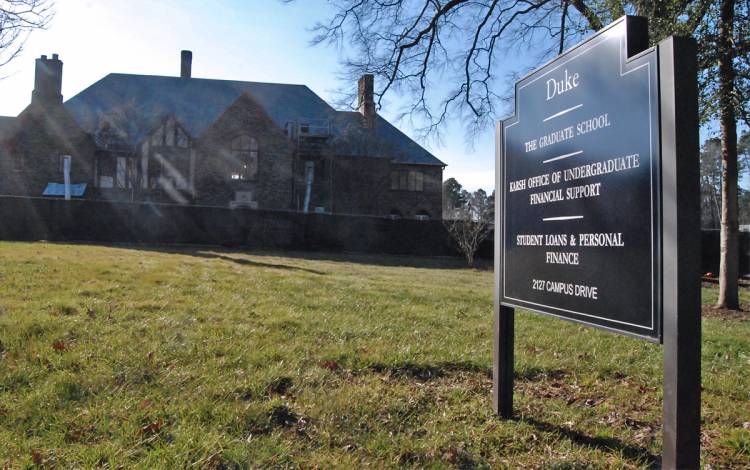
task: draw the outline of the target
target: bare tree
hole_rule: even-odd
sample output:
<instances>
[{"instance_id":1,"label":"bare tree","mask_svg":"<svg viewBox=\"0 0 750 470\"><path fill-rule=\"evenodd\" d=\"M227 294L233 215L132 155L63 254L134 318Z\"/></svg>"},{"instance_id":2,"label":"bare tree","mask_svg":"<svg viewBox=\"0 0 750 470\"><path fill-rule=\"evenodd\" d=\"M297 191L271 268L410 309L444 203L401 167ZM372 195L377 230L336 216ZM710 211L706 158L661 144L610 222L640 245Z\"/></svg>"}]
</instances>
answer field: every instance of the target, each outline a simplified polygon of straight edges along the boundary
<instances>
[{"instance_id":1,"label":"bare tree","mask_svg":"<svg viewBox=\"0 0 750 470\"><path fill-rule=\"evenodd\" d=\"M0 0L0 68L20 55L27 37L33 30L45 28L53 16L53 3L49 0Z\"/></svg>"},{"instance_id":2,"label":"bare tree","mask_svg":"<svg viewBox=\"0 0 750 470\"><path fill-rule=\"evenodd\" d=\"M508 78L523 71L508 70L502 60L503 56L517 54L519 50L532 50L539 60L550 58L588 32L601 28L604 21L611 19L606 12L592 9L582 0L340 0L332 17L328 21L314 25L313 44L332 44L340 46L351 54L343 60L343 74L348 80L369 72L377 77L376 99L379 109L386 94L395 89L409 95L412 103L402 111L401 117L408 116L423 138L439 131L448 117L459 116L467 123L467 133L473 135L484 128L505 111L510 90ZM445 88L432 86L437 82L455 84L446 94L437 94ZM342 101L352 107L355 101L352 93L342 92Z\"/></svg>"},{"instance_id":3,"label":"bare tree","mask_svg":"<svg viewBox=\"0 0 750 470\"><path fill-rule=\"evenodd\" d=\"M719 273L720 283L717 307L739 309L738 279L739 275L738 226L738 191L737 112L735 92L737 79L737 67L734 63L737 53L734 49L735 45L735 0L721 0L718 27L717 47L719 52L717 65L718 79L719 114L722 140L722 178L721 191L722 195L720 263Z\"/></svg>"},{"instance_id":4,"label":"bare tree","mask_svg":"<svg viewBox=\"0 0 750 470\"><path fill-rule=\"evenodd\" d=\"M652 45L672 34L695 37L698 43L699 61L700 108L703 122L719 118L721 125L722 157L722 229L720 306L737 309L737 217L738 209L736 127L739 120L750 126L750 4L745 0L391 0L337 0L330 20L315 25L313 44L336 44L350 55L342 60L343 74L349 81L365 72L378 76L376 94L379 108L386 94L395 89L411 103L402 112L401 117L409 117L422 138L438 133L448 120L466 122L468 140L510 111L513 81L526 70L509 70L504 59L530 53L537 62L553 57L578 40L626 13L648 17ZM454 85L446 93L437 83ZM352 105L355 97L344 93L347 102Z\"/></svg>"},{"instance_id":5,"label":"bare tree","mask_svg":"<svg viewBox=\"0 0 750 470\"><path fill-rule=\"evenodd\" d=\"M491 231L494 218L494 196L488 196L484 190L480 189L466 197L466 204L453 208L443 222L449 233L466 259L469 266L473 266L476 252L483 241L487 238Z\"/></svg>"},{"instance_id":6,"label":"bare tree","mask_svg":"<svg viewBox=\"0 0 750 470\"><path fill-rule=\"evenodd\" d=\"M737 125L741 122L750 127L750 24L750 2L739 0L700 0L695 2L702 15L694 30L685 31L677 24L677 31L690 33L696 38L698 45L700 108L701 118L704 123L718 119L720 130L720 185L721 203L720 268L719 272L720 282L717 306L724 308L737 309L739 305L738 278L739 273L738 212L738 181L741 170L738 153Z\"/></svg>"},{"instance_id":7,"label":"bare tree","mask_svg":"<svg viewBox=\"0 0 750 470\"><path fill-rule=\"evenodd\" d=\"M750 30L750 2L741 0L673 0L662 2L653 2L653 10L648 15L652 32L652 39L657 41L671 34L691 35L697 40L699 69L698 80L700 97L699 108L703 124L717 119L720 127L720 188L721 200L720 229L720 282L717 306L736 310L739 306L738 283L739 268L738 217L738 180L742 170L738 158L737 125L741 122L750 128Z\"/></svg>"}]
</instances>

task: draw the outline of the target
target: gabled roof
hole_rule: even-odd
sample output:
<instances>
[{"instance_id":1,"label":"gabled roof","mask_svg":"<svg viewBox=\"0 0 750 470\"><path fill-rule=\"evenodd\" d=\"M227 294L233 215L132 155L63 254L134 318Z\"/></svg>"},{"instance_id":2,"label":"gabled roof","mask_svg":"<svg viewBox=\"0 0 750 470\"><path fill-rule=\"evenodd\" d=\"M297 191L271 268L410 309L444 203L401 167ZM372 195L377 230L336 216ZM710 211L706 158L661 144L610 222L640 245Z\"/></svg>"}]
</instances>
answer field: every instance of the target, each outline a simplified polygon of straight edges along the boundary
<instances>
[{"instance_id":1,"label":"gabled roof","mask_svg":"<svg viewBox=\"0 0 750 470\"><path fill-rule=\"evenodd\" d=\"M286 84L123 74L109 74L66 102L65 106L83 129L93 135L99 130L100 117L123 112L140 123L130 137L133 145L139 141L165 117L171 115L175 117L193 137L198 137L216 121L222 113L244 93L249 94L282 129L288 123L327 120L333 123L332 130L335 136L343 135L343 127L350 128L355 119L362 119L358 113L338 112L305 85ZM398 151L391 156L393 160L400 163L446 165L382 118L378 117L376 128L376 136ZM336 123L346 123L342 127Z\"/></svg>"},{"instance_id":2,"label":"gabled roof","mask_svg":"<svg viewBox=\"0 0 750 470\"><path fill-rule=\"evenodd\" d=\"M394 161L404 164L445 166L445 164L378 114L374 128L372 132L362 127L363 117L359 112L347 112L339 111L334 121L335 147L338 154L358 156L362 155L391 156Z\"/></svg>"},{"instance_id":3,"label":"gabled roof","mask_svg":"<svg viewBox=\"0 0 750 470\"><path fill-rule=\"evenodd\" d=\"M30 135L38 135L40 130L45 134L47 138L54 139L60 147L60 151L77 153L84 150L78 146L87 146L93 143L90 134L83 129L61 102L45 102L32 100L30 104L17 116L4 138L8 140L17 140L16 148L20 150L25 149L31 151L35 147L37 138L30 138Z\"/></svg>"}]
</instances>

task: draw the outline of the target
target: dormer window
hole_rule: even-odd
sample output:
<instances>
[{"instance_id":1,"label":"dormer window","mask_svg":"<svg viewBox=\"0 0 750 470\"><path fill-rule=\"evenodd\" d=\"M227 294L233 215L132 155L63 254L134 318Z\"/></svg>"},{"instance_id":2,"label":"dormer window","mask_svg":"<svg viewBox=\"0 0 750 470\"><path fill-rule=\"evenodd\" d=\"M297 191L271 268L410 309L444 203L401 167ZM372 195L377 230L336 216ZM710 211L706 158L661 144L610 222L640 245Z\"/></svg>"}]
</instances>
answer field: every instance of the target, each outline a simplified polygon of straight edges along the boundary
<instances>
[{"instance_id":1,"label":"dormer window","mask_svg":"<svg viewBox=\"0 0 750 470\"><path fill-rule=\"evenodd\" d=\"M188 138L184 131L180 128L178 127L176 131L177 131L177 146L181 148L188 148L189 144L188 142Z\"/></svg>"},{"instance_id":2,"label":"dormer window","mask_svg":"<svg viewBox=\"0 0 750 470\"><path fill-rule=\"evenodd\" d=\"M156 129L152 136L152 145L156 146L160 146L164 145L164 130L162 126L161 126Z\"/></svg>"},{"instance_id":3,"label":"dormer window","mask_svg":"<svg viewBox=\"0 0 750 470\"><path fill-rule=\"evenodd\" d=\"M258 167L258 144L255 138L246 135L242 135L233 139L231 148L234 169L230 176L232 180L242 180L253 181L257 179Z\"/></svg>"}]
</instances>

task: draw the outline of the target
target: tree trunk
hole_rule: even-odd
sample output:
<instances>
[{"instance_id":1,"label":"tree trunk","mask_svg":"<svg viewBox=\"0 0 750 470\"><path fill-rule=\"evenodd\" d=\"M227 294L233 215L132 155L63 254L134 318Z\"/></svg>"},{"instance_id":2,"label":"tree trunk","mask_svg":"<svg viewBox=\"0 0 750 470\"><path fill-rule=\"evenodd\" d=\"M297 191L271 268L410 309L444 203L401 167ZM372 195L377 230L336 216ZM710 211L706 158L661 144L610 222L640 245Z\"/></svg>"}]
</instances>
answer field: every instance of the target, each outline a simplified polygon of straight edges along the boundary
<instances>
[{"instance_id":1,"label":"tree trunk","mask_svg":"<svg viewBox=\"0 0 750 470\"><path fill-rule=\"evenodd\" d=\"M721 218L720 281L717 307L732 309L739 309L738 288L738 195L737 191L738 175L736 117L732 97L734 89L735 71L733 60L735 53L733 47L734 0L722 0L721 5L719 39L718 38L719 58L718 62L720 118L722 153L722 176L721 187L722 199Z\"/></svg>"}]
</instances>

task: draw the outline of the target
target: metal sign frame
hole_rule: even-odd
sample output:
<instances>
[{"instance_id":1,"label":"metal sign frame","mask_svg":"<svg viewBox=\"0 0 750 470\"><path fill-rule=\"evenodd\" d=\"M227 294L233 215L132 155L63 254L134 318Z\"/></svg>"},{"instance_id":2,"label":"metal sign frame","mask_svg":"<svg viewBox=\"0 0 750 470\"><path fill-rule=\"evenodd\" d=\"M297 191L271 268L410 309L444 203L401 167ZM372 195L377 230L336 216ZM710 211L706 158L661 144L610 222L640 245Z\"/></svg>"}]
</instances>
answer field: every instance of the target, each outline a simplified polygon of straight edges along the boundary
<instances>
[{"instance_id":1,"label":"metal sign frame","mask_svg":"<svg viewBox=\"0 0 750 470\"><path fill-rule=\"evenodd\" d=\"M502 150L497 169L503 176L500 187L507 188L511 180L522 189L512 186L502 194L502 224L496 227L500 237L502 280L501 303L656 342L661 342L661 233L659 196L661 189L659 131L658 60L656 48L646 49L647 23L643 18L624 17L520 79L515 86L516 113L500 123ZM555 176L573 170L625 159L628 154L635 155L639 164L627 171L576 179L571 182L554 181ZM598 235L619 235L625 246L613 248L584 248L582 241L585 232ZM581 85L550 101L549 86L563 71L568 85L569 70ZM581 135L573 134L574 124L603 112L608 127ZM529 150L529 144L536 145L537 139L518 145L532 134L541 142L548 132L559 134L563 128L567 125L572 137L563 142ZM600 188L596 197L566 199L563 192L593 186ZM548 264L541 253L575 256L576 265ZM563 237L564 246L548 246L546 241L524 246L515 236L542 239ZM528 199L548 194L558 194L565 199L536 204ZM573 295L573 288L593 289L599 298L591 299ZM537 189L532 188L532 175L548 178L547 183ZM563 294L549 290L552 285L569 289ZM627 294L635 287L639 289L638 297ZM625 193L630 203L622 207ZM577 247L574 234L581 234ZM625 129L627 138L618 138Z\"/></svg>"},{"instance_id":2,"label":"metal sign frame","mask_svg":"<svg viewBox=\"0 0 750 470\"><path fill-rule=\"evenodd\" d=\"M663 437L662 468L697 468L699 464L700 436L700 358L701 344L700 227L696 48L693 39L669 37L657 45L660 153L660 204L660 285L658 285L662 328L659 338L663 345L664 374L663 383ZM503 257L502 230L495 230L495 248L493 372L493 410L502 417L508 418L513 416L515 306L502 301ZM503 124L499 122L496 134L496 227L503 227L505 188L503 173ZM628 52L644 50L648 39L642 34L631 34L628 27ZM624 17L615 22L644 23L644 18Z\"/></svg>"}]
</instances>

